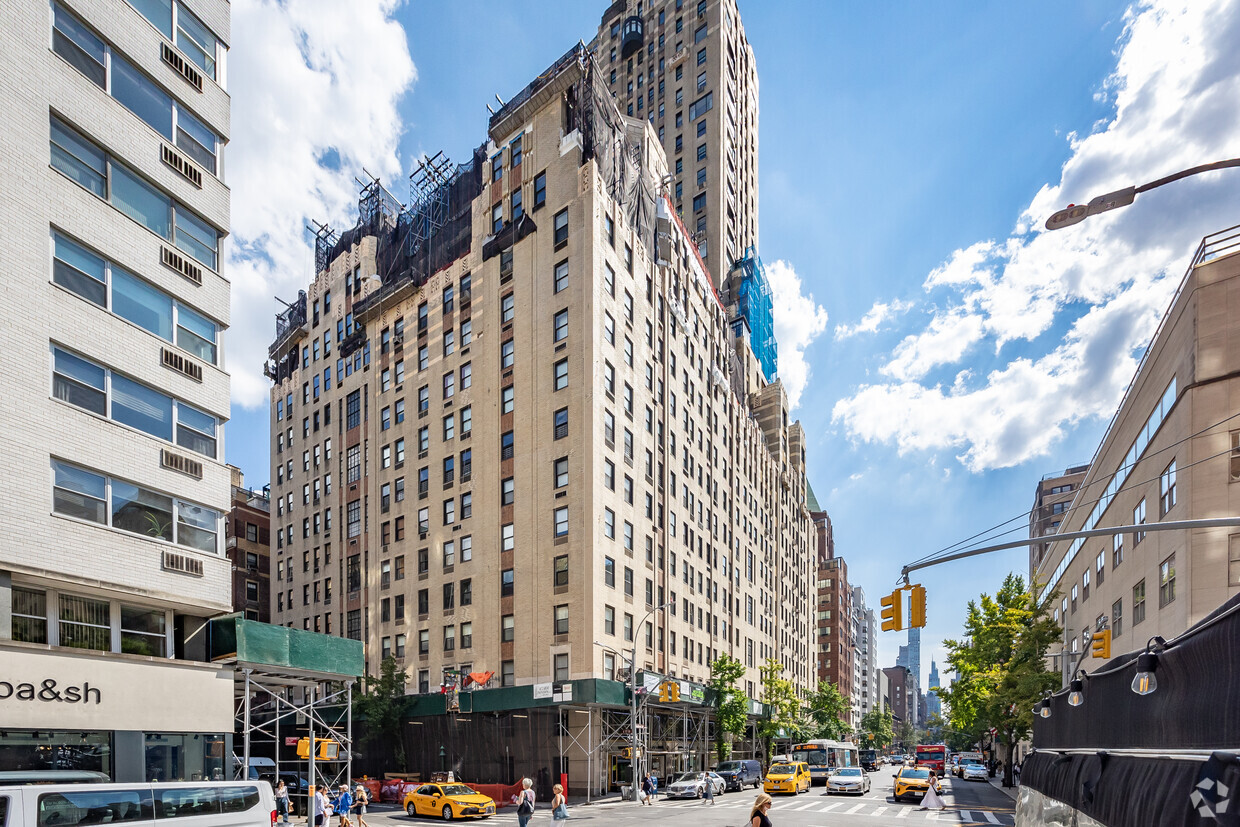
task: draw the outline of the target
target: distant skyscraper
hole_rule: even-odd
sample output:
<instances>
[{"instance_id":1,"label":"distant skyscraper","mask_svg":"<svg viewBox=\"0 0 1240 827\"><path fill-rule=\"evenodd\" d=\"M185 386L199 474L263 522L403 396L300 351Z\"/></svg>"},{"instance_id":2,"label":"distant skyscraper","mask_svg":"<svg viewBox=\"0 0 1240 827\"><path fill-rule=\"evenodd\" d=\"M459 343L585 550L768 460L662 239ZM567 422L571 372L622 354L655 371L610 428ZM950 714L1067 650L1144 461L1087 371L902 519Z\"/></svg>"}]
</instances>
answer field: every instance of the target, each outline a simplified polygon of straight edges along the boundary
<instances>
[{"instance_id":1,"label":"distant skyscraper","mask_svg":"<svg viewBox=\"0 0 1240 827\"><path fill-rule=\"evenodd\" d=\"M940 680L939 675L935 661L932 658L926 695L927 716L941 716L942 712L942 706L938 694L938 690L940 686Z\"/></svg>"},{"instance_id":2,"label":"distant skyscraper","mask_svg":"<svg viewBox=\"0 0 1240 827\"><path fill-rule=\"evenodd\" d=\"M921 670L920 666L921 642L921 628L910 628L908 632L908 667L913 677L915 685L920 692L921 687Z\"/></svg>"}]
</instances>

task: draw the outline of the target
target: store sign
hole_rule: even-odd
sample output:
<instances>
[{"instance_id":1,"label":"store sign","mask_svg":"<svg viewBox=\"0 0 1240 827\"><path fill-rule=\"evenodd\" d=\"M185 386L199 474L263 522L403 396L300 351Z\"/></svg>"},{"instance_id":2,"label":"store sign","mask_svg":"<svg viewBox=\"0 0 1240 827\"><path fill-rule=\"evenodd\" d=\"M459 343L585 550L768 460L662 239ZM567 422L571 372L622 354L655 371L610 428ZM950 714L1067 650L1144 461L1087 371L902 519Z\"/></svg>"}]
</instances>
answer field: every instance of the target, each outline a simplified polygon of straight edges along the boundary
<instances>
[{"instance_id":1,"label":"store sign","mask_svg":"<svg viewBox=\"0 0 1240 827\"><path fill-rule=\"evenodd\" d=\"M233 681L232 670L209 665L170 660L143 660L91 652L76 653L0 646L0 721L12 728L68 728L182 732L231 731L233 727L232 693Z\"/></svg>"},{"instance_id":2,"label":"store sign","mask_svg":"<svg viewBox=\"0 0 1240 827\"><path fill-rule=\"evenodd\" d=\"M553 683L540 683L533 685L533 699L551 699L553 696Z\"/></svg>"}]
</instances>

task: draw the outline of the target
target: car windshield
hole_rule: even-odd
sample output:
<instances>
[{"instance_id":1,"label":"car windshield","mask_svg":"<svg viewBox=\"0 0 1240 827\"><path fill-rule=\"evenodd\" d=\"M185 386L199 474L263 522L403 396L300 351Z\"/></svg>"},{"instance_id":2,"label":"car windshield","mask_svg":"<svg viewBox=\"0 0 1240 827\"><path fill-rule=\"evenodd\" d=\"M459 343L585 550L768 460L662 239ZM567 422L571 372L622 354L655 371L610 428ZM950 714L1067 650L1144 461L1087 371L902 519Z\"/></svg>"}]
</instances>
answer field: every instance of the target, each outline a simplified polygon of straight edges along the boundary
<instances>
[{"instance_id":1,"label":"car windshield","mask_svg":"<svg viewBox=\"0 0 1240 827\"><path fill-rule=\"evenodd\" d=\"M474 790L463 784L456 784L452 785L447 785L442 788L445 795L453 796L456 795L472 795L477 793Z\"/></svg>"},{"instance_id":2,"label":"car windshield","mask_svg":"<svg viewBox=\"0 0 1240 827\"><path fill-rule=\"evenodd\" d=\"M792 764L777 764L772 765L769 772L773 774L792 774L795 770Z\"/></svg>"},{"instance_id":3,"label":"car windshield","mask_svg":"<svg viewBox=\"0 0 1240 827\"><path fill-rule=\"evenodd\" d=\"M837 771L836 775L843 776L861 776L861 771L857 768L845 768Z\"/></svg>"},{"instance_id":4,"label":"car windshield","mask_svg":"<svg viewBox=\"0 0 1240 827\"><path fill-rule=\"evenodd\" d=\"M722 762L715 770L716 772L729 771L741 769L741 766L739 762Z\"/></svg>"},{"instance_id":5,"label":"car windshield","mask_svg":"<svg viewBox=\"0 0 1240 827\"><path fill-rule=\"evenodd\" d=\"M901 778L910 779L928 779L929 775L929 770L922 768L917 768L915 769L907 769L901 774Z\"/></svg>"},{"instance_id":6,"label":"car windshield","mask_svg":"<svg viewBox=\"0 0 1240 827\"><path fill-rule=\"evenodd\" d=\"M699 780L696 773L689 772L687 773L683 773L678 775L673 778L672 783L692 783Z\"/></svg>"}]
</instances>

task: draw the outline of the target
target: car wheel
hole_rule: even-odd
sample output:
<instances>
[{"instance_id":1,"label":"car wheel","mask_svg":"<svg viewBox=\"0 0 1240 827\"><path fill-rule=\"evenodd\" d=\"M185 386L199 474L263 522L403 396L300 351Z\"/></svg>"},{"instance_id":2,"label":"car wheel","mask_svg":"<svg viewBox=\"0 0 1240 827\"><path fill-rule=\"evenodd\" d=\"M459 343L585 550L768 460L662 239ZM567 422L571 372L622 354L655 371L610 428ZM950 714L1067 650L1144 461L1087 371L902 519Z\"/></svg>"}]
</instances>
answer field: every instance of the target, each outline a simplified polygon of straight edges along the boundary
<instances>
[{"instance_id":1,"label":"car wheel","mask_svg":"<svg viewBox=\"0 0 1240 827\"><path fill-rule=\"evenodd\" d=\"M445 804L442 809L442 816L443 820L447 821L451 821L453 817L452 807L448 804Z\"/></svg>"},{"instance_id":2,"label":"car wheel","mask_svg":"<svg viewBox=\"0 0 1240 827\"><path fill-rule=\"evenodd\" d=\"M406 804L406 811L408 816L413 817L417 815L416 810L414 805L411 801L410 803Z\"/></svg>"}]
</instances>

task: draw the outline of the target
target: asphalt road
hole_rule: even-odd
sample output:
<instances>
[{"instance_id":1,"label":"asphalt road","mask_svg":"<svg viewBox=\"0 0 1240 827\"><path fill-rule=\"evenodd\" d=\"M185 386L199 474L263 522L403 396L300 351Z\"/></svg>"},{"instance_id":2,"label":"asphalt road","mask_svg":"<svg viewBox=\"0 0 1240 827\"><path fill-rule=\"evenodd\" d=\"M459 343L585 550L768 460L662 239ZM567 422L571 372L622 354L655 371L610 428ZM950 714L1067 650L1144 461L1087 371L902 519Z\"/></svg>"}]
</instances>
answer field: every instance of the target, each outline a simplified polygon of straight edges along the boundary
<instances>
[{"instance_id":1,"label":"asphalt road","mask_svg":"<svg viewBox=\"0 0 1240 827\"><path fill-rule=\"evenodd\" d=\"M797 796L787 795L776 797L769 815L774 827L822 827L863 824L879 827L910 827L929 822L962 825L1014 825L1014 804L1009 797L986 782L948 779L943 784L947 809L937 812L919 810L916 803L894 803L891 798L894 768L884 767L870 775L872 791L861 796L827 795L821 785ZM693 801L668 801L661 798L650 808L630 802L609 802L601 804L570 806L571 821L589 822L589 827L605 827L657 820L661 823L679 822L690 827L743 827L755 794L749 790L717 796L715 805ZM368 827L410 827L435 821L429 818L411 818L396 810L367 814ZM485 822L487 827L517 827L517 817L514 808L505 808ZM544 801L535 814L529 827L553 827L553 822Z\"/></svg>"}]
</instances>

